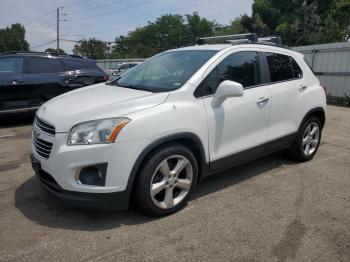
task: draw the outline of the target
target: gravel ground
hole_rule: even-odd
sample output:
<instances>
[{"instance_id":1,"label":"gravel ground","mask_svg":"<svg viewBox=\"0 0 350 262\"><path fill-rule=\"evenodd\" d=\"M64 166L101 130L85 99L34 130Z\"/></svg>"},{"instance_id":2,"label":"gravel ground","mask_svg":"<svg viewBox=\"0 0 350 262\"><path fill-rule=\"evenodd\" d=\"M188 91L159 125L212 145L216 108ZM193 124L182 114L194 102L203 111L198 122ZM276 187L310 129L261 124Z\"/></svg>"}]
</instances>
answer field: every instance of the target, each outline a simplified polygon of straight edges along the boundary
<instances>
[{"instance_id":1,"label":"gravel ground","mask_svg":"<svg viewBox=\"0 0 350 262\"><path fill-rule=\"evenodd\" d=\"M135 210L120 212L95 212L78 209L64 205L58 202L41 187L33 174L29 160L30 148L31 116L1 119L0 140L0 261L179 261L350 261L350 109L338 107L328 106L327 121L320 149L313 161L305 163L296 163L278 153L246 164L212 177L200 184L188 205L185 209L171 216L159 219L150 218Z\"/></svg>"}]
</instances>

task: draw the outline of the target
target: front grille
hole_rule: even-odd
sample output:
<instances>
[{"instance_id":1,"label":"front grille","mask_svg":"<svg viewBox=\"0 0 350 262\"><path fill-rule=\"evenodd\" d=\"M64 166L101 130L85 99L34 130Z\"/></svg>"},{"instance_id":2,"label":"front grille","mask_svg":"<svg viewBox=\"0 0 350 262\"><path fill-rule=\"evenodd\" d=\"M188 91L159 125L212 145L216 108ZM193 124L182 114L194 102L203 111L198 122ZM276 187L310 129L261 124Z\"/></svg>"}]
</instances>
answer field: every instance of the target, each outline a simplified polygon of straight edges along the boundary
<instances>
[{"instance_id":1,"label":"front grille","mask_svg":"<svg viewBox=\"0 0 350 262\"><path fill-rule=\"evenodd\" d=\"M34 127L35 127L41 131L50 135L54 136L55 134L55 127L45 122L39 118L37 117L35 117L34 123Z\"/></svg>"},{"instance_id":2,"label":"front grille","mask_svg":"<svg viewBox=\"0 0 350 262\"><path fill-rule=\"evenodd\" d=\"M33 143L35 150L39 156L44 157L42 158L48 159L50 155L52 148L53 144L49 142L43 140L34 136L33 137Z\"/></svg>"}]
</instances>

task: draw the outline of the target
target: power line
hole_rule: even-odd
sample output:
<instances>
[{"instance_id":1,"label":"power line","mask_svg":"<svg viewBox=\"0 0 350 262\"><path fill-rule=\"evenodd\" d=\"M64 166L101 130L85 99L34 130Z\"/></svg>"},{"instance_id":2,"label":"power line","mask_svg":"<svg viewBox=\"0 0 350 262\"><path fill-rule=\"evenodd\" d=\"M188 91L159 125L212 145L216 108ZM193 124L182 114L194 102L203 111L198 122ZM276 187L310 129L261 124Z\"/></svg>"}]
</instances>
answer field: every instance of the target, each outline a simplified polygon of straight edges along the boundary
<instances>
[{"instance_id":1,"label":"power line","mask_svg":"<svg viewBox=\"0 0 350 262\"><path fill-rule=\"evenodd\" d=\"M95 11L96 9L100 9L104 7L113 5L121 2L125 0L117 0L119 1L114 1L109 3L98 6L88 9L72 12L70 12L66 15L78 14L87 12L91 11Z\"/></svg>"},{"instance_id":2,"label":"power line","mask_svg":"<svg viewBox=\"0 0 350 262\"><path fill-rule=\"evenodd\" d=\"M71 42L79 43L81 41L77 40L67 39L62 38L61 40L60 38L60 41L64 41Z\"/></svg>"},{"instance_id":3,"label":"power line","mask_svg":"<svg viewBox=\"0 0 350 262\"><path fill-rule=\"evenodd\" d=\"M91 2L93 0L84 0L86 1L82 1L75 3L65 6L63 7L68 8L75 6L87 3L87 2Z\"/></svg>"},{"instance_id":4,"label":"power line","mask_svg":"<svg viewBox=\"0 0 350 262\"><path fill-rule=\"evenodd\" d=\"M80 18L73 19L69 19L69 21L73 21L89 19L96 17L97 17L113 13L117 13L128 9L136 7L147 4L153 1L146 1L144 2L143 2L136 4L123 8L116 10L111 10L106 12L91 16L87 16Z\"/></svg>"},{"instance_id":5,"label":"power line","mask_svg":"<svg viewBox=\"0 0 350 262\"><path fill-rule=\"evenodd\" d=\"M165 11L168 11L169 8L162 8L154 11L143 13L143 14L128 18L129 19L124 19L119 21L111 20L110 21L113 21L119 23L116 25L126 24L130 21L134 21L136 17L137 18L144 17L149 17L149 15ZM109 22L109 21L105 21L104 23L95 25L93 26L100 28L105 26L106 24L115 29L116 26L111 25ZM199 2L206 2L211 0L194 0L196 1L189 4L188 3L186 7L194 5ZM171 7L170 8L171 9L176 8L175 10L180 8L178 7L183 7L183 4L179 4L181 5L175 5ZM104 30L102 31L98 31L90 33L92 34L100 32L106 32L110 30ZM74 29L74 27L70 27L70 29ZM81 29L81 26L79 26L79 29ZM86 34L91 34L89 33L83 33ZM190 2L192 1L187 1Z\"/></svg>"},{"instance_id":6,"label":"power line","mask_svg":"<svg viewBox=\"0 0 350 262\"><path fill-rule=\"evenodd\" d=\"M34 48L36 48L47 45L51 43L56 42L56 40L57 39L53 40L47 42L41 43L31 47L31 49Z\"/></svg>"},{"instance_id":7,"label":"power line","mask_svg":"<svg viewBox=\"0 0 350 262\"><path fill-rule=\"evenodd\" d=\"M101 31L102 30L99 31L87 33L84 34L87 34L85 35L98 33L111 31L113 30L113 31L117 29L121 29L119 27L115 28L114 26L114 29L103 30ZM227 3L223 5L220 5L213 9L221 8L225 6L230 6L228 5L232 6L232 4L231 3ZM212 12L213 8L212 9L201 12L202 13L207 13ZM185 35L182 36L186 37L186 35ZM169 37L167 38L171 38L173 37ZM191 36L189 35L187 35L187 36ZM120 24L122 24L121 22ZM124 28L126 28L125 26Z\"/></svg>"},{"instance_id":8,"label":"power line","mask_svg":"<svg viewBox=\"0 0 350 262\"><path fill-rule=\"evenodd\" d=\"M41 25L39 26L47 30L50 29L53 31L54 29L51 27L55 25L56 28L57 24L57 17L55 22L54 20L53 22L53 18L52 21L47 24L37 23ZM33 36L39 35L37 34L42 34L42 32L40 31L36 32L30 34L31 38ZM53 9L48 13L51 13L53 11L57 12L57 9ZM59 19L59 21L68 21L65 19ZM63 9L63 7L60 7L60 9ZM67 15L65 14L60 14L63 15ZM47 18L48 18L48 16L44 17Z\"/></svg>"},{"instance_id":9,"label":"power line","mask_svg":"<svg viewBox=\"0 0 350 262\"><path fill-rule=\"evenodd\" d=\"M144 13L140 15L129 18L130 19L125 19L118 23L118 25L124 24L128 24L131 21L135 20L135 18L139 18L141 17L148 16L155 13L162 12L166 10L167 11L170 9L168 8L162 8L164 9L160 9L150 12ZM105 30L101 30L94 32L85 33L82 35L94 34L104 32L112 31L116 30L116 27L114 25L113 28L112 28ZM42 46L43 46L56 41L57 40L53 40L51 41L39 44L31 48L36 48ZM169 8L171 9L176 8L173 11L180 9L185 10L182 8L183 4L180 5L175 5ZM64 39L60 39L58 40L74 42L80 42L77 40ZM198 3L199 1L203 2L200 0L195 1ZM187 3L186 8L187 6L186 10L189 6ZM217 7L218 9L219 7L220 9L221 5ZM128 6L127 9L132 7ZM211 9L212 10L207 10L211 12L213 10ZM118 11L122 11L120 8ZM194 4L196 3L192 3L191 6ZM114 11L108 11L111 12L116 12ZM101 15L103 14L99 14L97 16ZM119 27L117 27L117 28L121 28ZM87 2L89 1L84 1ZM79 2L82 3L84 2ZM73 36L75 35L70 35ZM207 1L209 0L205 0Z\"/></svg>"},{"instance_id":10,"label":"power line","mask_svg":"<svg viewBox=\"0 0 350 262\"><path fill-rule=\"evenodd\" d=\"M136 16L129 18L130 19L125 19L121 21L117 21L118 23L118 25L128 24L130 21L134 21L136 17L137 18L143 17L147 16L147 17L151 14L157 13L159 12L163 12L163 10L167 10L169 8L164 8L158 10L149 12ZM120 27L113 26L111 25L112 26L108 29L96 31L92 32L84 33L84 35L88 35L105 32L113 31L117 29L120 29ZM105 23L103 24L97 25L95 26L102 27L106 24ZM181 7L184 5L180 4L182 5L178 5L171 7ZM206 2L211 0L203 0L200 2ZM192 5L194 4L196 3L192 3ZM180 10L183 11L184 9ZM231 2L230 5L232 5ZM180 8L175 9L176 10ZM213 9L209 10L210 11ZM198 2L197 0L196 2ZM188 5L187 6L188 8Z\"/></svg>"}]
</instances>

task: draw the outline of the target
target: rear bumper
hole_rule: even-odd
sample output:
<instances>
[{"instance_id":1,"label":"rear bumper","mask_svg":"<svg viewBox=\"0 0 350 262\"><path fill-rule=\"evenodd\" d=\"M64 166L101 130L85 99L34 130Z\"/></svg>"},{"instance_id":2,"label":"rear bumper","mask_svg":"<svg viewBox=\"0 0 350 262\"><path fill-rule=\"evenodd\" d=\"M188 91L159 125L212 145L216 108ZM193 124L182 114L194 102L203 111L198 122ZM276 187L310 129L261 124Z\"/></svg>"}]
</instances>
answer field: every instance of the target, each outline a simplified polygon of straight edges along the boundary
<instances>
[{"instance_id":1,"label":"rear bumper","mask_svg":"<svg viewBox=\"0 0 350 262\"><path fill-rule=\"evenodd\" d=\"M127 190L118 192L108 193L93 193L70 191L66 190L60 187L59 185L51 175L43 170L38 164L33 156L31 158L32 166L39 180L41 185L56 197L60 199L64 202L74 206L97 210L127 210L129 206L129 202L130 194Z\"/></svg>"}]
</instances>

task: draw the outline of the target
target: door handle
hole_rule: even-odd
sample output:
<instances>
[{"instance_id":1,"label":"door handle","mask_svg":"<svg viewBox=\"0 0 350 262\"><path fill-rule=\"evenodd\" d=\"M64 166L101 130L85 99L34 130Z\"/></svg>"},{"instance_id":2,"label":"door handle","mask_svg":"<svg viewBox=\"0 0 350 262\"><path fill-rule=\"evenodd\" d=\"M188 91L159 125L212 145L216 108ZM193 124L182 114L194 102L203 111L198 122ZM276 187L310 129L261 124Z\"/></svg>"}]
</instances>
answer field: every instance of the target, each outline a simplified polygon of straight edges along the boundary
<instances>
[{"instance_id":1,"label":"door handle","mask_svg":"<svg viewBox=\"0 0 350 262\"><path fill-rule=\"evenodd\" d=\"M25 82L22 80L13 80L8 83L10 84L19 84Z\"/></svg>"},{"instance_id":2,"label":"door handle","mask_svg":"<svg viewBox=\"0 0 350 262\"><path fill-rule=\"evenodd\" d=\"M260 104L258 105L266 103L269 101L269 98L262 97L258 99L260 100L257 101L257 104Z\"/></svg>"},{"instance_id":3,"label":"door handle","mask_svg":"<svg viewBox=\"0 0 350 262\"><path fill-rule=\"evenodd\" d=\"M303 92L307 87L308 86L304 85L300 87L299 90L301 92Z\"/></svg>"}]
</instances>

